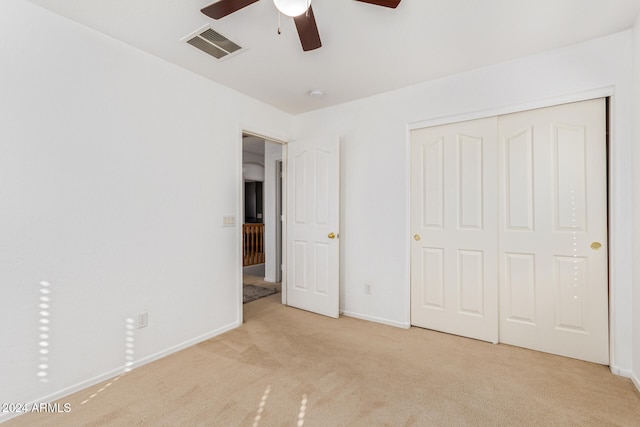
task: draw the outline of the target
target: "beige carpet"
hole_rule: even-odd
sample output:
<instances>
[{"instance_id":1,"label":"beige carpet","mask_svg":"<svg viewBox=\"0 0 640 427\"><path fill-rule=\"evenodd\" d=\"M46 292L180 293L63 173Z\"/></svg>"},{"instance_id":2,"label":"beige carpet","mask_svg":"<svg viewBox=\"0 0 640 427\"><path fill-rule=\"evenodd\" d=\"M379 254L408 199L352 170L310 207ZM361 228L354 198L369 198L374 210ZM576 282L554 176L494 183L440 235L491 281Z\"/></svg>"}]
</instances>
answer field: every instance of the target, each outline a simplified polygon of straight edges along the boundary
<instances>
[{"instance_id":1,"label":"beige carpet","mask_svg":"<svg viewBox=\"0 0 640 427\"><path fill-rule=\"evenodd\" d=\"M123 376L83 405L80 404L110 382L106 382L60 400L73 406L69 414L28 414L8 422L6 426L128 426L137 425L160 426L446 426L482 425L497 426L571 426L640 425L640 395L629 380L612 375L607 367L504 345L496 345L416 328L405 330L350 318L330 319L278 304L282 295L276 294L245 305L245 324L240 328L135 370Z\"/></svg>"}]
</instances>

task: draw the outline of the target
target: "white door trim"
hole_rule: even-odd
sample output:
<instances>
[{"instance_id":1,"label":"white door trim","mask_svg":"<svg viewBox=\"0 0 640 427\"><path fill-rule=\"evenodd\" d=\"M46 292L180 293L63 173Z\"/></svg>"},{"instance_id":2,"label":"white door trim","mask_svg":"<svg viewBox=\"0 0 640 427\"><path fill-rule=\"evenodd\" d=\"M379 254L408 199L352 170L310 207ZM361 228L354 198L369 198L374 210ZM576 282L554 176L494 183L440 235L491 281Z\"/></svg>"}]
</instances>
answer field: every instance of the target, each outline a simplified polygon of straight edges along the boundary
<instances>
[{"instance_id":1,"label":"white door trim","mask_svg":"<svg viewBox=\"0 0 640 427\"><path fill-rule=\"evenodd\" d=\"M583 101L600 98L605 98L614 96L614 86L605 86L571 94L537 100L521 103L498 107L446 116L436 117L429 119L412 122L407 123L407 132L417 129L483 118L508 114L569 103Z\"/></svg>"},{"instance_id":2,"label":"white door trim","mask_svg":"<svg viewBox=\"0 0 640 427\"><path fill-rule=\"evenodd\" d=\"M288 302L287 297L287 258L287 235L288 237L287 228L287 214L288 204L287 199L288 189L287 185L288 181L287 167L286 166L288 162L288 146L284 142L282 150L282 216L282 243L281 286L281 303L286 306Z\"/></svg>"},{"instance_id":3,"label":"white door trim","mask_svg":"<svg viewBox=\"0 0 640 427\"><path fill-rule=\"evenodd\" d=\"M276 282L282 282L283 250L282 238L283 234L283 222L284 214L282 209L284 200L282 191L283 189L283 160L281 159L275 161L275 174L276 172L275 182L276 186L275 191L276 195L275 199L276 227L275 233L276 245L276 252L275 256L276 260L276 271L275 278ZM284 150L284 145L281 149Z\"/></svg>"},{"instance_id":4,"label":"white door trim","mask_svg":"<svg viewBox=\"0 0 640 427\"><path fill-rule=\"evenodd\" d=\"M625 251L621 241L615 232L617 228L617 190L619 186L613 171L617 143L614 124L616 112L614 107L616 103L615 86L603 86L579 92L487 109L431 118L407 123L405 129L405 184L407 189L405 203L405 272L407 279L405 286L405 300L406 316L404 320L407 325L411 325L411 266L410 261L411 255L411 182L410 169L411 161L410 152L411 140L410 136L412 130L422 128L518 112L568 103L600 98L609 98L608 103L609 107L608 149L607 175L608 179L607 191L608 197L608 206L607 210L609 229L609 337L610 369L613 374L627 376L626 372L617 367L616 358L617 327L616 322L616 299L618 266L615 262L616 253Z\"/></svg>"}]
</instances>

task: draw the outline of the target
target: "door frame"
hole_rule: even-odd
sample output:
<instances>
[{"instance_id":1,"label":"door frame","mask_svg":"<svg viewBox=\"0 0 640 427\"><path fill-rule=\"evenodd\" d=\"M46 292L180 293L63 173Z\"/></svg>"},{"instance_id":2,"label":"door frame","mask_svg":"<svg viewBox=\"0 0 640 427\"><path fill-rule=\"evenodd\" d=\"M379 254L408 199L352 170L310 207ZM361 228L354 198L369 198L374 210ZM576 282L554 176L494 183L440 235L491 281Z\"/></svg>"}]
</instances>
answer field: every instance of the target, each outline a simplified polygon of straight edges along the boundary
<instances>
[{"instance_id":1,"label":"door frame","mask_svg":"<svg viewBox=\"0 0 640 427\"><path fill-rule=\"evenodd\" d=\"M405 288L405 308L407 315L405 322L411 328L411 172L411 131L418 129L508 114L569 103L601 98L606 98L608 115L607 120L607 187L608 261L609 267L608 271L609 299L608 303L609 313L608 319L609 327L609 367L614 374L628 376L616 366L616 348L617 336L616 315L617 269L618 265L614 261L618 252L625 252L621 241L613 231L617 229L615 225L617 221L616 213L617 201L615 196L618 183L615 176L612 172L614 159L613 153L617 147L613 126L616 101L614 86L605 86L600 88L516 104L448 116L444 116L407 123L405 131L405 179L406 185L405 216L405 245L406 257L405 274L408 279Z\"/></svg>"},{"instance_id":2,"label":"door frame","mask_svg":"<svg viewBox=\"0 0 640 427\"><path fill-rule=\"evenodd\" d=\"M275 279L282 283L283 269L283 229L285 228L283 222L284 214L283 207L284 199L283 195L284 181L284 166L283 159L275 161L276 185L275 214L276 212L276 228L275 232L276 246L276 274Z\"/></svg>"},{"instance_id":3,"label":"door frame","mask_svg":"<svg viewBox=\"0 0 640 427\"><path fill-rule=\"evenodd\" d=\"M241 244L242 240L242 223L244 216L244 179L242 170L243 164L243 146L242 141L243 135L249 135L264 139L265 141L274 143L281 144L282 148L282 158L283 166L286 165L287 141L285 138L281 138L265 135L269 132L261 132L257 130L252 130L250 126L241 125L238 127L237 144L236 152L237 154L236 198L237 202L236 211L236 230L235 234L236 250L236 270L238 274L236 283L237 289L237 322L238 326L243 325L243 249ZM286 305L286 275L282 273L281 287L282 285L282 303ZM286 270L286 245L282 245L282 268ZM286 172L283 167L282 187L283 194L286 194ZM286 242L286 227L282 227L282 239ZM282 209L286 213L286 196L282 200Z\"/></svg>"}]
</instances>

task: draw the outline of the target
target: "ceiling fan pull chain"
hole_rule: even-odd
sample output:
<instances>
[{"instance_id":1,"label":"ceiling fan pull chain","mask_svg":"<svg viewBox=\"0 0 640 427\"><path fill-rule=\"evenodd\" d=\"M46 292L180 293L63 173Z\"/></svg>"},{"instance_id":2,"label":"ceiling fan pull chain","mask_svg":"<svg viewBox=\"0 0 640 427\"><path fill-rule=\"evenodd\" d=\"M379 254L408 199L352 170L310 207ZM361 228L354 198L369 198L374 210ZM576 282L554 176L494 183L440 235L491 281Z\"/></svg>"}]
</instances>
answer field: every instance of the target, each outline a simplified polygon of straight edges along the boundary
<instances>
[{"instance_id":1,"label":"ceiling fan pull chain","mask_svg":"<svg viewBox=\"0 0 640 427\"><path fill-rule=\"evenodd\" d=\"M278 10L278 27L277 32L280 36L281 32L281 14Z\"/></svg>"}]
</instances>

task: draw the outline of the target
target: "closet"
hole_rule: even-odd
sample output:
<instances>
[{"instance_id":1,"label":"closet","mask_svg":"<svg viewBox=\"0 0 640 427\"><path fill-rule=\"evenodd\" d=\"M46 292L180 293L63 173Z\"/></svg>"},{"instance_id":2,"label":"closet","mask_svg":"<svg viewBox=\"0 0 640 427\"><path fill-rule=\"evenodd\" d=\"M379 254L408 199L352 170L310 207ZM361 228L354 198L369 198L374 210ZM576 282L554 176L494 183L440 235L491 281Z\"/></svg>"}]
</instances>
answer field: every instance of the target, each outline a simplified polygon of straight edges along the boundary
<instances>
[{"instance_id":1,"label":"closet","mask_svg":"<svg viewBox=\"0 0 640 427\"><path fill-rule=\"evenodd\" d=\"M603 364L609 364L608 304L606 99L597 99L476 120L420 129L411 131L411 316L412 325L497 343L505 343Z\"/></svg>"}]
</instances>

